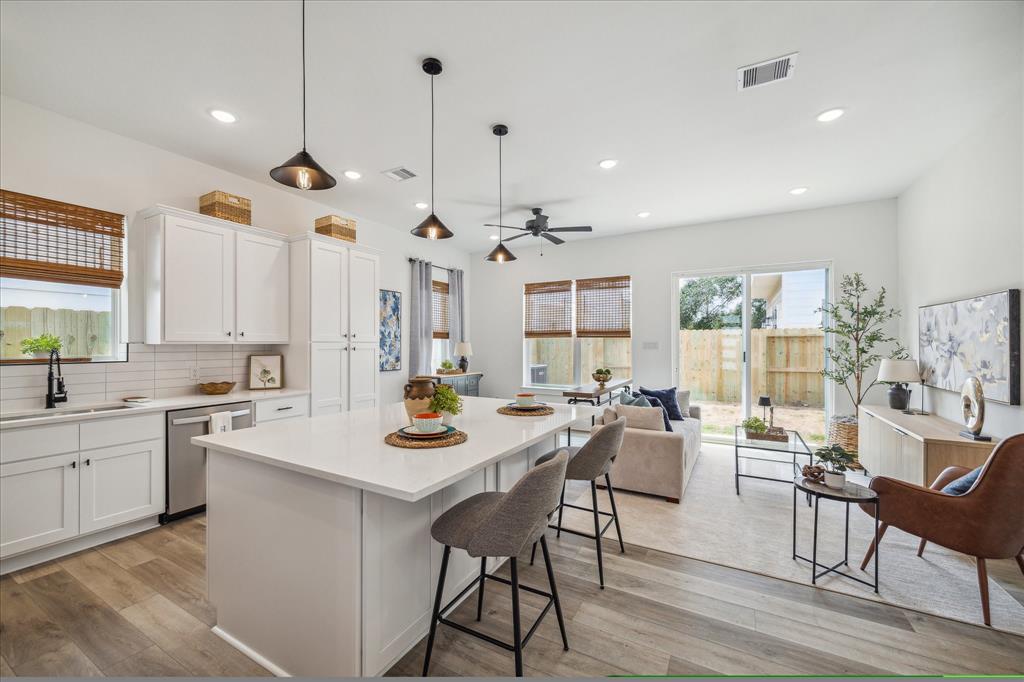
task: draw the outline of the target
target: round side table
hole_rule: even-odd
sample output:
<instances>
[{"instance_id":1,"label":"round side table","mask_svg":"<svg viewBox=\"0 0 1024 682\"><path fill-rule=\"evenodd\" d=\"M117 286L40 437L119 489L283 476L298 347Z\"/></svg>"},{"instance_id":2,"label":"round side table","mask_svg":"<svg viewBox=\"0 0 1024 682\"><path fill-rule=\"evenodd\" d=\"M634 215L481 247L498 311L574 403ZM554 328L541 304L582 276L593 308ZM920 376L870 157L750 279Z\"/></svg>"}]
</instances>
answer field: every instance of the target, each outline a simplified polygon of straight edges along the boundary
<instances>
[{"instance_id":1,"label":"round side table","mask_svg":"<svg viewBox=\"0 0 1024 682\"><path fill-rule=\"evenodd\" d=\"M817 579L831 573L858 582L874 589L878 594L879 530L879 519L880 501L876 492L864 486L849 482L841 489L830 488L821 483L815 482L798 475L793 481L793 560L799 559L811 563L812 584L816 584ZM849 573L838 570L842 566L848 566L849 540L849 517L851 504L864 503L874 505L874 581L870 582ZM817 555L818 535L819 503L821 499L834 500L845 504L845 525L844 556L843 560L831 566L819 563ZM808 558L797 554L797 494L798 490L814 498L814 515L812 557Z\"/></svg>"}]
</instances>

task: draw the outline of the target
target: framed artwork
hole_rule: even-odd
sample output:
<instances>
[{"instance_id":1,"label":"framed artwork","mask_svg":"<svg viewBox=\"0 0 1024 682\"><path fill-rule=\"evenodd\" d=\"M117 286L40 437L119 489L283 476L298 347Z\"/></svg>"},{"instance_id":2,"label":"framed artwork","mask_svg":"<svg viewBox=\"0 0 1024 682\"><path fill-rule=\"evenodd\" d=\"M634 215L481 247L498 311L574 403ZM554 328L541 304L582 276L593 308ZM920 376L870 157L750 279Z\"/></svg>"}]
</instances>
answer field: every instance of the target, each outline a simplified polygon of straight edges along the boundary
<instances>
[{"instance_id":1,"label":"framed artwork","mask_svg":"<svg viewBox=\"0 0 1024 682\"><path fill-rule=\"evenodd\" d=\"M394 371L401 370L401 292L381 289L379 293L379 371Z\"/></svg>"},{"instance_id":2,"label":"framed artwork","mask_svg":"<svg viewBox=\"0 0 1024 682\"><path fill-rule=\"evenodd\" d=\"M279 389L283 387L282 363L283 355L251 355L249 359L249 376L248 389L253 390L266 390Z\"/></svg>"},{"instance_id":3,"label":"framed artwork","mask_svg":"<svg viewBox=\"0 0 1024 682\"><path fill-rule=\"evenodd\" d=\"M1016 405L1020 403L1020 289L1003 291L962 300L919 307L919 357L923 382L927 386L958 392L969 377L977 377L982 385L985 399Z\"/></svg>"}]
</instances>

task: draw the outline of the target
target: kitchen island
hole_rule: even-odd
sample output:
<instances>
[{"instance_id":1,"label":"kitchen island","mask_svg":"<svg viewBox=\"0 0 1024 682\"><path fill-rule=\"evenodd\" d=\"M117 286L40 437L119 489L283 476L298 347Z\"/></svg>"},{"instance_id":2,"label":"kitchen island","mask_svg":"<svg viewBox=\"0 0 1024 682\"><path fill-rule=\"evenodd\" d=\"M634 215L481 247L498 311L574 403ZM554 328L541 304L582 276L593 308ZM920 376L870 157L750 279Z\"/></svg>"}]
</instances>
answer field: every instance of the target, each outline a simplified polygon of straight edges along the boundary
<instances>
[{"instance_id":1,"label":"kitchen island","mask_svg":"<svg viewBox=\"0 0 1024 682\"><path fill-rule=\"evenodd\" d=\"M207 565L209 598L218 613L215 632L276 674L303 676L370 676L382 674L427 633L442 547L429 536L430 523L454 504L478 492L509 489L540 455L556 447L559 432L589 424L595 408L554 404L553 415L533 417L500 416L496 411L506 400L467 397L454 425L469 435L467 443L447 448L401 449L384 444L384 436L409 423L402 403L306 419L283 420L240 431L194 438L193 443L208 448L208 510ZM455 595L477 576L480 562L455 549L449 563L445 600Z\"/></svg>"}]
</instances>

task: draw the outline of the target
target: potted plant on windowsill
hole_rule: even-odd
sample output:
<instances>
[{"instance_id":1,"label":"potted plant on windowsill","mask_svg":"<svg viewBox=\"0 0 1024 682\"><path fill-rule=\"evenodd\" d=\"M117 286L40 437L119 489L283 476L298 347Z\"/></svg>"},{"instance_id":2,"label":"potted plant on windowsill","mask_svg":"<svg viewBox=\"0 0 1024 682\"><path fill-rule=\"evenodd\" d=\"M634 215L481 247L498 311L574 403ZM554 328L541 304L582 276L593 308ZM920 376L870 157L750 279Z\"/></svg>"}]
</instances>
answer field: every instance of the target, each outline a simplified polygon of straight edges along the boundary
<instances>
[{"instance_id":1,"label":"potted plant on windowsill","mask_svg":"<svg viewBox=\"0 0 1024 682\"><path fill-rule=\"evenodd\" d=\"M21 341L20 347L23 354L32 355L33 357L42 359L49 358L51 351L55 350L60 351L62 344L61 340L55 335L44 333L37 337L33 338L28 338Z\"/></svg>"},{"instance_id":2,"label":"potted plant on windowsill","mask_svg":"<svg viewBox=\"0 0 1024 682\"><path fill-rule=\"evenodd\" d=\"M834 489L842 489L846 483L845 473L855 461L854 455L848 452L840 444L834 444L817 449L815 453L816 458L825 466L824 483L827 487Z\"/></svg>"},{"instance_id":3,"label":"potted plant on windowsill","mask_svg":"<svg viewBox=\"0 0 1024 682\"><path fill-rule=\"evenodd\" d=\"M437 412L442 414L442 423L446 426L450 426L454 419L454 417L462 412L463 404L461 399L456 393L454 389L450 386L444 384L436 386L434 394L430 401L429 408L430 412Z\"/></svg>"}]
</instances>

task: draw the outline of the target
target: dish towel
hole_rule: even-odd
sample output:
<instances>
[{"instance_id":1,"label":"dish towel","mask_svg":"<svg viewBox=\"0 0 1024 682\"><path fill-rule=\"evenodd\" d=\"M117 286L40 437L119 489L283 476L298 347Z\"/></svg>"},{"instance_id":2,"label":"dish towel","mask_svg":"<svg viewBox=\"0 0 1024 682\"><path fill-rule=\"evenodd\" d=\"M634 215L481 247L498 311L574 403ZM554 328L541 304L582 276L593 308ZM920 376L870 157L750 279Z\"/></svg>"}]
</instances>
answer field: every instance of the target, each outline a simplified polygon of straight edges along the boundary
<instances>
[{"instance_id":1,"label":"dish towel","mask_svg":"<svg viewBox=\"0 0 1024 682\"><path fill-rule=\"evenodd\" d=\"M224 433L232 431L232 415L230 411L222 411L210 415L210 434Z\"/></svg>"}]
</instances>

